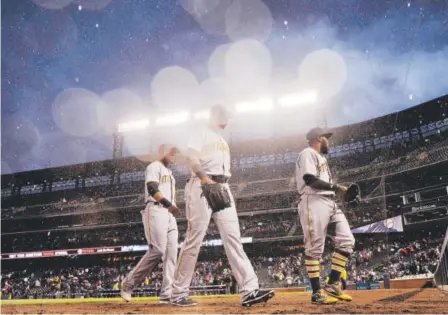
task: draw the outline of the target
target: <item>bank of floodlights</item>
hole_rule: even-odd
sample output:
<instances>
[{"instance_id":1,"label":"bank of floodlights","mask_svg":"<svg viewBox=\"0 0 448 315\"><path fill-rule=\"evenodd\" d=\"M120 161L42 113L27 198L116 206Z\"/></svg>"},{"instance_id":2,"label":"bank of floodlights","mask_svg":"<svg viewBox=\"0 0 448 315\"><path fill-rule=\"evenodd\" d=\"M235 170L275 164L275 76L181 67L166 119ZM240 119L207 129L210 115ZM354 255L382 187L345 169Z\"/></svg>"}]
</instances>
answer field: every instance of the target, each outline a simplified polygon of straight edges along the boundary
<instances>
[{"instance_id":1,"label":"bank of floodlights","mask_svg":"<svg viewBox=\"0 0 448 315\"><path fill-rule=\"evenodd\" d=\"M119 133L123 133L133 131L146 129L149 125L150 123L149 119L144 119L140 120L137 120L120 123L118 125L118 131Z\"/></svg>"},{"instance_id":2,"label":"bank of floodlights","mask_svg":"<svg viewBox=\"0 0 448 315\"><path fill-rule=\"evenodd\" d=\"M244 102L240 102L234 105L234 109L237 114L256 113L264 113L271 112L277 106L284 109L308 106L316 103L318 99L317 92L313 91L308 91L310 92L285 95L276 99L269 97L263 97L257 100ZM208 120L209 116L209 110L200 110L192 113L188 111L181 111L168 114L161 114L155 117L154 121L154 125L158 127L181 125L190 121ZM150 119L143 119L141 120L129 121L118 124L118 132L123 133L147 129L150 125Z\"/></svg>"}]
</instances>

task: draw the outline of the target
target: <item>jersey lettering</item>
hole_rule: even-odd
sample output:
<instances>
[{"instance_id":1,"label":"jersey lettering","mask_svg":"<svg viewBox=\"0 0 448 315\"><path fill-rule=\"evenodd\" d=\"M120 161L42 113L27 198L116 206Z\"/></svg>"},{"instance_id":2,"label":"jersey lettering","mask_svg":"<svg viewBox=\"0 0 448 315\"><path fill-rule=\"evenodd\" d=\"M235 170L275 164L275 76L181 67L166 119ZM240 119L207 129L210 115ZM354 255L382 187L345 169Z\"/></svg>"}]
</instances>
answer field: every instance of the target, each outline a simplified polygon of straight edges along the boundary
<instances>
[{"instance_id":1,"label":"jersey lettering","mask_svg":"<svg viewBox=\"0 0 448 315\"><path fill-rule=\"evenodd\" d=\"M201 166L208 175L223 175L228 177L232 176L230 170L231 166L230 149L227 143L219 133L209 128L203 128L195 131L191 136L188 143L188 148L193 149L200 153L200 160Z\"/></svg>"},{"instance_id":2,"label":"jersey lettering","mask_svg":"<svg viewBox=\"0 0 448 315\"><path fill-rule=\"evenodd\" d=\"M169 175L163 175L162 177L161 175L160 184L168 183L171 182L171 176Z\"/></svg>"},{"instance_id":3,"label":"jersey lettering","mask_svg":"<svg viewBox=\"0 0 448 315\"><path fill-rule=\"evenodd\" d=\"M202 149L202 153L205 154L213 153L218 151L222 151L228 153L230 153L230 150L228 145L224 142L214 142L216 143L212 143L205 145Z\"/></svg>"}]
</instances>

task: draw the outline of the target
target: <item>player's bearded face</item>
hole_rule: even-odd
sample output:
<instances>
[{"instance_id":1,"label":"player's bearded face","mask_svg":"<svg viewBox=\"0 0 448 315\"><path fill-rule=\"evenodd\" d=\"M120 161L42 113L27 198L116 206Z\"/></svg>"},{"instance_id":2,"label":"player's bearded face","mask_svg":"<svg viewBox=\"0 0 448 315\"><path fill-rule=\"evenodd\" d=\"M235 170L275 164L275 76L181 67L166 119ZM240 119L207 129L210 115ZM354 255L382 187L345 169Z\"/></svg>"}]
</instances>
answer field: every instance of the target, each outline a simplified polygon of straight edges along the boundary
<instances>
[{"instance_id":1,"label":"player's bearded face","mask_svg":"<svg viewBox=\"0 0 448 315\"><path fill-rule=\"evenodd\" d=\"M175 162L175 155L173 154L171 154L165 157L165 158L168 165L174 164Z\"/></svg>"},{"instance_id":2,"label":"player's bearded face","mask_svg":"<svg viewBox=\"0 0 448 315\"><path fill-rule=\"evenodd\" d=\"M320 152L323 154L328 154L329 150L329 142L327 138L325 137L320 137L319 142L320 140L321 145Z\"/></svg>"}]
</instances>

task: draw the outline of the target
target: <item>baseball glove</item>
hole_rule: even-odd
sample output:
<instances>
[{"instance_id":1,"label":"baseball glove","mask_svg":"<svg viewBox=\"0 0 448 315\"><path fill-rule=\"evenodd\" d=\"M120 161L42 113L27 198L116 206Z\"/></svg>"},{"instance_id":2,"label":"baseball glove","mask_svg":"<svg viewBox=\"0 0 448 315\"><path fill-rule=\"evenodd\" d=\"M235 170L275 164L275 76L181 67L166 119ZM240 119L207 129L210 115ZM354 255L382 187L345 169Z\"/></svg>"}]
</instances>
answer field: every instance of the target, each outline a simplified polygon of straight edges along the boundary
<instances>
[{"instance_id":1,"label":"baseball glove","mask_svg":"<svg viewBox=\"0 0 448 315\"><path fill-rule=\"evenodd\" d=\"M206 199L209 206L213 212L217 212L222 210L231 206L231 199L228 191L225 186L218 183L214 183L212 184L202 184L202 188L203 192L202 194Z\"/></svg>"},{"instance_id":2,"label":"baseball glove","mask_svg":"<svg viewBox=\"0 0 448 315\"><path fill-rule=\"evenodd\" d=\"M356 184L352 183L353 184L350 184L343 198L343 201L346 203L355 205L360 203L361 199L360 191L360 187Z\"/></svg>"}]
</instances>

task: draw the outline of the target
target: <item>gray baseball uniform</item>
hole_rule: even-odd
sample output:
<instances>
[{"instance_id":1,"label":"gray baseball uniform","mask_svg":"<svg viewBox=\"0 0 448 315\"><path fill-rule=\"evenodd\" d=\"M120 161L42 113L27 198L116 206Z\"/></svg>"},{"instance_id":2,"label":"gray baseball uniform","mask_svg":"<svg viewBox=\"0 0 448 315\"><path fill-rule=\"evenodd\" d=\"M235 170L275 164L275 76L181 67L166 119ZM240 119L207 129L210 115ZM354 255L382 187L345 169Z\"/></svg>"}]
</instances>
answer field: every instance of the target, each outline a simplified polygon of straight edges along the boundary
<instances>
[{"instance_id":1,"label":"gray baseball uniform","mask_svg":"<svg viewBox=\"0 0 448 315\"><path fill-rule=\"evenodd\" d=\"M240 227L234 201L232 196L232 206L213 214L202 194L201 182L199 178L193 175L188 182L185 189L186 203L186 215L188 222L188 227L185 240L180 253L173 286L172 299L176 299L188 296L190 286L201 245L212 216L220 233L225 251L233 273L240 288L241 298L259 288L258 279L241 243ZM188 148L193 149L200 153L200 163L205 172L209 175L220 175L230 178L230 151L228 145L221 135L209 128L194 133L188 143Z\"/></svg>"},{"instance_id":2,"label":"gray baseball uniform","mask_svg":"<svg viewBox=\"0 0 448 315\"><path fill-rule=\"evenodd\" d=\"M155 182L159 183L159 190L171 203L175 204L175 180L170 169L166 167L159 161L155 161L148 166L145 173L145 194L146 208L141 211L145 234L146 239L149 245L149 249L139 262L124 280L124 284L131 289L138 285L154 270L161 260L163 261L163 281L160 296L161 299L169 299L171 296L171 291L177 258L178 238L178 230L175 217L164 207L156 204L154 198L148 194L146 183L151 182Z\"/></svg>"},{"instance_id":3,"label":"gray baseball uniform","mask_svg":"<svg viewBox=\"0 0 448 315\"><path fill-rule=\"evenodd\" d=\"M332 183L332 179L326 158L317 152L313 148L308 147L299 154L296 165L296 178L297 186L301 199L298 208L300 220L304 235L305 254L311 258L320 259L323 253L328 224L335 224L335 231L334 240L336 248L346 253L351 253L353 249L355 241L345 216L334 200L335 193L331 191L316 190L306 185L302 177L306 174L313 175L326 182Z\"/></svg>"}]
</instances>

